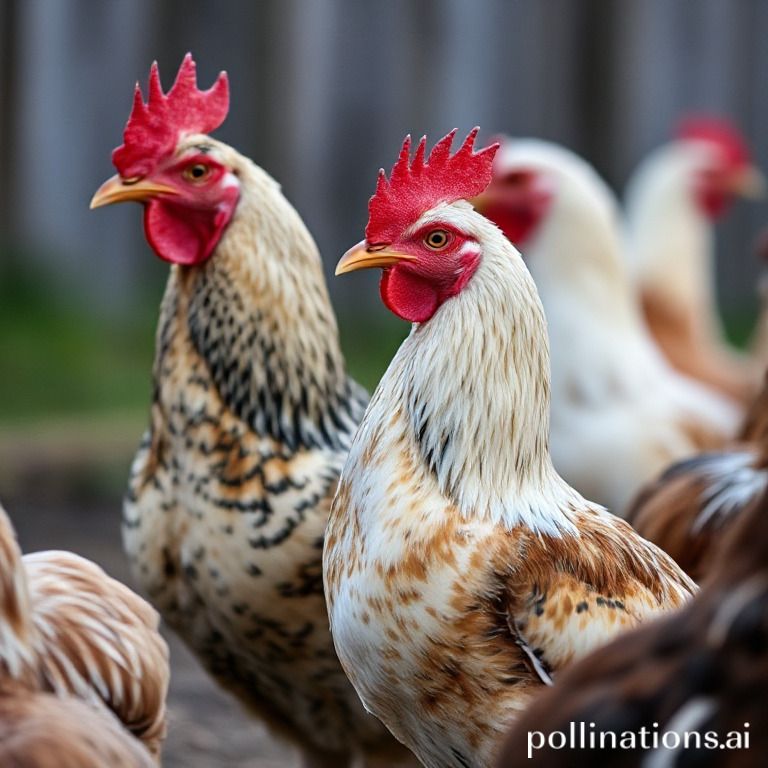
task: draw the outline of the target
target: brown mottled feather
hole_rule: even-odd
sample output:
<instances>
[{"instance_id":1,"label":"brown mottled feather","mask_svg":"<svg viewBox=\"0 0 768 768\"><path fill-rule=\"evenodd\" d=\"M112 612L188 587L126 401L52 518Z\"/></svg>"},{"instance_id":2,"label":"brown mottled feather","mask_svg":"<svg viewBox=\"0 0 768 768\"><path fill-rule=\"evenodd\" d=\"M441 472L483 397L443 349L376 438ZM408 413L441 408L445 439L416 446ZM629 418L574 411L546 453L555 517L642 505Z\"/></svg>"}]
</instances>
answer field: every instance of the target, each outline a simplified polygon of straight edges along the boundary
<instances>
[{"instance_id":1,"label":"brown mottled feather","mask_svg":"<svg viewBox=\"0 0 768 768\"><path fill-rule=\"evenodd\" d=\"M529 732L569 731L570 723L594 723L594 731L639 732L642 727L651 730L656 722L660 733L685 712L693 713L697 706L702 714L686 730L716 731L723 739L728 731L744 731L744 723L751 723L750 748L738 751L707 751L707 766L763 766L768 748L768 730L754 726L765 721L765 698L768 693L768 495L754 502L730 534L716 562L710 583L681 611L640 628L581 660L557 680L554 688L542 693L514 726L500 754L497 768L527 764L556 768L585 763L596 766L639 766L650 757L648 752L620 750L543 749L535 751L533 760L527 760ZM663 764L672 768L696 757L682 749Z\"/></svg>"}]
</instances>

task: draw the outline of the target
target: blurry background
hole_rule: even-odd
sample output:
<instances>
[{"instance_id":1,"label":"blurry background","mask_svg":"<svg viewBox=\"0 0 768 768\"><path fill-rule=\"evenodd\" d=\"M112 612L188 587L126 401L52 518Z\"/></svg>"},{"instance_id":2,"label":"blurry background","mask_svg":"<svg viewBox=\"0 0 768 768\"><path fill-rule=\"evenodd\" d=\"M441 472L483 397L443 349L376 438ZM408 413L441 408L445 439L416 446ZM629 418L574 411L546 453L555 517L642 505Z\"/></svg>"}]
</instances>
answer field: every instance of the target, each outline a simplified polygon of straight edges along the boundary
<instances>
[{"instance_id":1,"label":"blurry background","mask_svg":"<svg viewBox=\"0 0 768 768\"><path fill-rule=\"evenodd\" d=\"M230 73L232 110L218 134L278 178L321 246L352 372L372 388L406 329L376 300L375 279L332 280L332 268L343 250L361 238L377 167L391 164L405 132L439 137L453 127L539 136L563 143L588 158L619 191L642 154L666 139L680 114L699 109L733 117L749 139L758 165L768 170L768 3L757 0L297 0L0 0L0 496L13 516L25 547L69 547L100 560L115 575L127 577L119 546L120 498L130 458L143 426L149 400L153 331L166 270L144 242L138 205L88 212L88 201L99 184L113 172L109 152L120 142L136 79L145 85L151 61L157 59L167 89L186 50L195 53L201 87L208 87L222 68ZM266 765L253 755L253 731L208 688L192 663L177 650L179 669L174 685L176 721L190 724L173 730L167 765L216 765ZM765 203L739 203L718 228L719 293L728 329L737 340L746 335L756 307L753 239L768 219ZM195 706L207 712L205 723L198 725Z\"/></svg>"}]
</instances>

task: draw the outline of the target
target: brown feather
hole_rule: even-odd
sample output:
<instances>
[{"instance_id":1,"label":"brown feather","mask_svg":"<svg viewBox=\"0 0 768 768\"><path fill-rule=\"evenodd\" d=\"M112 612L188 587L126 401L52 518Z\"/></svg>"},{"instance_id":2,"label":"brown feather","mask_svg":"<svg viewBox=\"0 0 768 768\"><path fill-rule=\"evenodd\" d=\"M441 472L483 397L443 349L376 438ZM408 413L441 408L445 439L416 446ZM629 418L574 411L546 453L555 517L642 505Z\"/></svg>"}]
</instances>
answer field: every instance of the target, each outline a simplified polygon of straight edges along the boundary
<instances>
[{"instance_id":1,"label":"brown feather","mask_svg":"<svg viewBox=\"0 0 768 768\"><path fill-rule=\"evenodd\" d=\"M701 319L692 315L682 306L653 290L644 290L641 296L641 303L647 324L657 343L673 366L683 373L706 384L743 403L749 402L755 393L755 374L752 366L724 356L712 343L702 324Z\"/></svg>"},{"instance_id":2,"label":"brown feather","mask_svg":"<svg viewBox=\"0 0 768 768\"><path fill-rule=\"evenodd\" d=\"M0 684L0 764L6 768L151 768L156 764L144 747L124 730L116 719L106 712L97 710L76 699L32 691L7 683Z\"/></svg>"},{"instance_id":3,"label":"brown feather","mask_svg":"<svg viewBox=\"0 0 768 768\"><path fill-rule=\"evenodd\" d=\"M145 601L93 563L69 552L40 552L21 557L13 529L5 512L0 508L0 579L2 618L6 635L0 651L0 660L5 668L2 683L25 685L29 690L46 691L64 697L74 696L96 706L105 706L158 758L166 729L165 701L169 682L168 649L158 630L159 616Z\"/></svg>"},{"instance_id":4,"label":"brown feather","mask_svg":"<svg viewBox=\"0 0 768 768\"><path fill-rule=\"evenodd\" d=\"M725 529L732 526L761 490L760 475L768 482L768 380L748 410L737 442L721 454L705 454L672 465L657 479L641 489L628 510L627 519L642 536L654 542L672 556L691 577L698 581L706 576L713 563L713 557ZM744 472L749 472L754 479L752 494L745 493L734 502L726 503L728 497L722 492L728 482L744 483ZM730 466L735 466L728 478Z\"/></svg>"},{"instance_id":5,"label":"brown feather","mask_svg":"<svg viewBox=\"0 0 768 768\"><path fill-rule=\"evenodd\" d=\"M496 768L507 768L525 763L550 768L570 766L585 761L608 766L641 766L649 755L640 751L585 751L577 749L537 749L531 762L527 760L529 734L535 730L546 736L556 730L568 733L571 723L593 724L596 731L638 732L642 726L650 730L657 722L660 734L688 704L707 702L708 714L689 730L716 731L723 739L728 731L744 731L744 723L752 724L749 750L708 752L707 766L762 766L768 747L768 730L753 727L764 720L765 697L768 692L768 494L752 505L731 533L716 561L711 581L692 602L678 613L656 621L630 633L580 661L558 679L554 688L543 692L514 726L499 756Z\"/></svg>"}]
</instances>

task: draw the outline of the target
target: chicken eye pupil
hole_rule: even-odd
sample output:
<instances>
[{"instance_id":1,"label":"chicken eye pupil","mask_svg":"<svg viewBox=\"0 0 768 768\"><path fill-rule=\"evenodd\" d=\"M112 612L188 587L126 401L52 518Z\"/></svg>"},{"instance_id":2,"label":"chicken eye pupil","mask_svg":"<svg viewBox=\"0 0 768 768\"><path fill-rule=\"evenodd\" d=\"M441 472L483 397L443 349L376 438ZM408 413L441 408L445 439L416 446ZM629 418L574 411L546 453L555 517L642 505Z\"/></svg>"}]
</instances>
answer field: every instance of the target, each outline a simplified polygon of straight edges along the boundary
<instances>
[{"instance_id":1,"label":"chicken eye pupil","mask_svg":"<svg viewBox=\"0 0 768 768\"><path fill-rule=\"evenodd\" d=\"M442 230L434 230L428 234L426 241L427 245L432 248L441 248L445 246L448 240L448 234Z\"/></svg>"},{"instance_id":2,"label":"chicken eye pupil","mask_svg":"<svg viewBox=\"0 0 768 768\"><path fill-rule=\"evenodd\" d=\"M204 164L199 163L191 166L186 169L185 173L188 178L195 180L199 180L203 178L207 175L208 171L208 167Z\"/></svg>"}]
</instances>

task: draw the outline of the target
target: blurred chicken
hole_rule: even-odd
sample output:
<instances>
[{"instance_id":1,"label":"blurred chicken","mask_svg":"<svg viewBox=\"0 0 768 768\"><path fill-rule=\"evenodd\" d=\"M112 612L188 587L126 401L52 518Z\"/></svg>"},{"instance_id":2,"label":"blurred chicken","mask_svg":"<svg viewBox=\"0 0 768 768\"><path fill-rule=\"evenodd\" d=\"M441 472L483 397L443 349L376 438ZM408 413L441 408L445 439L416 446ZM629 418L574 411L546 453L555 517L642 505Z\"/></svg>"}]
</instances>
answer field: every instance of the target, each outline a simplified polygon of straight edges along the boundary
<instances>
[{"instance_id":1,"label":"blurred chicken","mask_svg":"<svg viewBox=\"0 0 768 768\"><path fill-rule=\"evenodd\" d=\"M761 393L750 409L738 440L729 450L718 453L705 453L674 465L642 490L630 508L627 519L639 533L664 549L694 580L699 581L709 573L722 536L763 494L768 486L768 376Z\"/></svg>"},{"instance_id":2,"label":"blurred chicken","mask_svg":"<svg viewBox=\"0 0 768 768\"><path fill-rule=\"evenodd\" d=\"M596 768L693 768L763 768L768 752L768 730L764 727L768 684L768 496L761 494L728 537L709 583L684 610L629 633L570 668L553 689L543 693L516 724L501 753L497 768L514 768L523 765L563 768L587 764ZM587 745L590 731L597 741L600 732L607 732L606 749L533 749L529 760L529 743L542 744L552 732L576 733L577 747L582 725ZM611 748L611 733L617 739L628 732L637 747ZM668 749L653 748L653 733L660 744L664 733L670 733ZM640 750L641 737L651 749ZM674 749L675 734L683 746Z\"/></svg>"},{"instance_id":3,"label":"blurred chicken","mask_svg":"<svg viewBox=\"0 0 768 768\"><path fill-rule=\"evenodd\" d=\"M19 699L19 716L34 709L40 717L49 706L43 698L22 695L18 691L51 692L64 699L75 697L98 709L107 709L158 759L166 729L166 698L169 679L168 648L158 632L158 616L150 606L121 583L110 578L95 564L70 552L48 551L21 556L12 526L4 510L0 506L0 689ZM104 722L107 729L115 729L96 713L91 719L93 723Z\"/></svg>"},{"instance_id":4,"label":"blurred chicken","mask_svg":"<svg viewBox=\"0 0 768 768\"><path fill-rule=\"evenodd\" d=\"M648 325L662 350L677 369L743 402L749 402L759 388L761 367L726 343L717 309L715 292L714 223L727 209L737 195L752 197L762 194L765 185L762 174L751 163L746 143L735 127L728 122L709 118L692 118L682 124L675 140L650 154L632 175L626 190L626 223L631 267Z\"/></svg>"},{"instance_id":5,"label":"blurred chicken","mask_svg":"<svg viewBox=\"0 0 768 768\"><path fill-rule=\"evenodd\" d=\"M574 659L648 617L682 604L696 588L667 555L638 536L625 522L582 498L555 473L548 452L549 360L544 314L533 282L515 248L497 228L462 199L479 194L489 182L496 145L474 152L475 129L451 158L452 133L439 141L426 160L424 138L411 162L408 138L388 180L381 171L364 239L340 260L336 273L382 266L381 296L388 309L414 325L379 384L353 442L330 514L324 554L324 575L334 642L345 669L365 704L430 768L490 766L502 735L533 694Z\"/></svg>"},{"instance_id":6,"label":"blurred chicken","mask_svg":"<svg viewBox=\"0 0 768 768\"><path fill-rule=\"evenodd\" d=\"M148 105L138 88L122 145L112 155L119 174L106 182L93 198L92 207L127 200L143 202L145 235L159 257L173 263L161 309L154 368L154 397L149 428L133 466L124 515L124 541L137 577L157 607L219 683L280 734L301 747L307 765L342 767L359 755L391 765L391 750L403 751L377 720L365 712L334 655L321 578L322 541L331 501L351 438L367 401L367 394L347 375L317 249L304 224L270 176L232 148L206 135L224 121L228 108L228 83L223 72L210 90L198 91L194 63L188 54L168 95L163 93L156 65L151 69Z\"/></svg>"},{"instance_id":7,"label":"blurred chicken","mask_svg":"<svg viewBox=\"0 0 768 768\"><path fill-rule=\"evenodd\" d=\"M731 401L672 370L654 344L642 320L622 256L617 203L612 193L592 167L565 148L543 141L505 139L497 157L491 186L474 201L477 209L497 224L523 252L546 312L552 352L552 456L556 468L578 491L622 516L638 489L674 460L721 445L735 434L741 414Z\"/></svg>"},{"instance_id":8,"label":"blurred chicken","mask_svg":"<svg viewBox=\"0 0 768 768\"><path fill-rule=\"evenodd\" d=\"M110 713L99 711L76 699L30 690L21 685L4 682L0 684L0 764L5 768L152 768L155 764L147 750L132 736L128 733Z\"/></svg>"}]
</instances>

